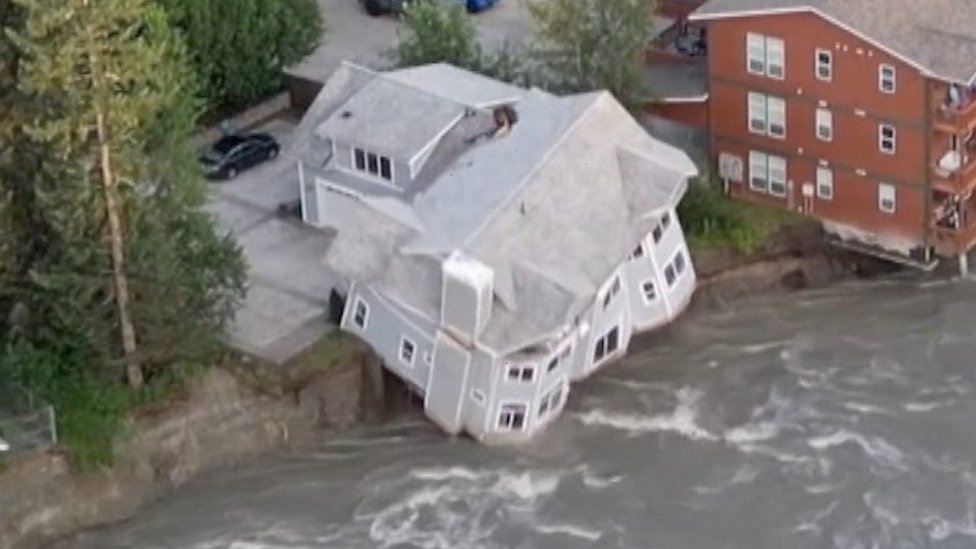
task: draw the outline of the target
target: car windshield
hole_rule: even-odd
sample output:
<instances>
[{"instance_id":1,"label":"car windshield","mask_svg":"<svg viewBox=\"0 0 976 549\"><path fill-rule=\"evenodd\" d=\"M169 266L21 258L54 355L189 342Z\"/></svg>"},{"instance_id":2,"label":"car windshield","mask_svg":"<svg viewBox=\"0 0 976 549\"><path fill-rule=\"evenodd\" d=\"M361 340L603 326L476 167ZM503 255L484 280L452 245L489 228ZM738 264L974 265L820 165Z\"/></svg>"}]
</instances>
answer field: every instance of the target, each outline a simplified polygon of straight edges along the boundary
<instances>
[{"instance_id":1,"label":"car windshield","mask_svg":"<svg viewBox=\"0 0 976 549\"><path fill-rule=\"evenodd\" d=\"M231 135L223 137L214 144L212 148L214 152L218 153L220 155L225 155L238 145L246 140L242 136Z\"/></svg>"}]
</instances>

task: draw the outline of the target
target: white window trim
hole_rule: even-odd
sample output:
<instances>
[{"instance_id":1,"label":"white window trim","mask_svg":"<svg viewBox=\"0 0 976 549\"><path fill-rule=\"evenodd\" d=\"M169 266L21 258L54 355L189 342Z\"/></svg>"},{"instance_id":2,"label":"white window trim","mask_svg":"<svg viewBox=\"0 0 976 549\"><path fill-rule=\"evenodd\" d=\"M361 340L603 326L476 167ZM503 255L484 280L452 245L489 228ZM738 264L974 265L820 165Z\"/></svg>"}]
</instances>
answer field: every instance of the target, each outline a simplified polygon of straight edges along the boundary
<instances>
[{"instance_id":1,"label":"white window trim","mask_svg":"<svg viewBox=\"0 0 976 549\"><path fill-rule=\"evenodd\" d=\"M815 128L816 138L819 140L828 142L833 140L833 120L832 111L824 108L817 108L815 112ZM821 128L826 128L827 132L827 136L821 135Z\"/></svg>"},{"instance_id":2,"label":"white window trim","mask_svg":"<svg viewBox=\"0 0 976 549\"><path fill-rule=\"evenodd\" d=\"M748 92L747 97L747 119L748 131L753 134L766 135L768 131L767 97L763 94L755 92ZM761 122L762 126L761 128L754 127L753 121Z\"/></svg>"},{"instance_id":3,"label":"white window trim","mask_svg":"<svg viewBox=\"0 0 976 549\"><path fill-rule=\"evenodd\" d=\"M517 363L506 363L505 380L510 383L534 383L536 379L536 366ZM525 371L529 371L531 375L527 381L522 376ZM517 378L512 379L511 374L513 370L518 372Z\"/></svg>"},{"instance_id":4,"label":"white window trim","mask_svg":"<svg viewBox=\"0 0 976 549\"><path fill-rule=\"evenodd\" d=\"M417 351L417 346L414 341L405 336L401 336L398 348L398 358L401 363L412 368L415 363ZM404 348L405 344L409 344L412 349L409 360L404 359Z\"/></svg>"},{"instance_id":5,"label":"white window trim","mask_svg":"<svg viewBox=\"0 0 976 549\"><path fill-rule=\"evenodd\" d=\"M897 132L896 127L890 124L882 123L878 125L878 143L879 151L885 154L892 155L896 154L897 146ZM889 150L884 147L886 139L884 136L886 128L891 130L891 149Z\"/></svg>"},{"instance_id":6,"label":"white window trim","mask_svg":"<svg viewBox=\"0 0 976 549\"><path fill-rule=\"evenodd\" d=\"M821 167L817 167L816 174L816 197L822 200L832 200L834 194L833 171L828 168ZM822 193L821 190L823 188L829 189L829 193Z\"/></svg>"},{"instance_id":7,"label":"white window trim","mask_svg":"<svg viewBox=\"0 0 976 549\"><path fill-rule=\"evenodd\" d=\"M828 82L832 81L833 69L833 60L832 51L827 49L817 48L815 51L815 62L814 66L815 78L821 81ZM827 76L821 75L820 67L826 67ZM828 61L825 63L821 63L821 55L826 55Z\"/></svg>"},{"instance_id":8,"label":"white window trim","mask_svg":"<svg viewBox=\"0 0 976 549\"><path fill-rule=\"evenodd\" d=\"M897 212L897 192L895 186L889 183L879 182L878 187L878 208L882 213L893 214ZM886 208L884 205L885 199L890 199L891 204L891 208ZM890 190L890 196L887 196L887 191Z\"/></svg>"},{"instance_id":9,"label":"white window trim","mask_svg":"<svg viewBox=\"0 0 976 549\"><path fill-rule=\"evenodd\" d=\"M529 415L532 411L528 403L523 401L504 401L500 402L495 415L495 427L497 431L510 432L525 431L528 427L529 419ZM519 428L508 427L501 424L502 412L506 406L519 406L524 409L522 426Z\"/></svg>"},{"instance_id":10,"label":"white window trim","mask_svg":"<svg viewBox=\"0 0 976 549\"><path fill-rule=\"evenodd\" d=\"M886 94L892 94L896 93L897 87L897 74L896 69L893 65L887 64L880 64L878 68L878 87L880 92ZM885 76L886 71L890 72L891 89L889 90L885 89L885 83L888 79Z\"/></svg>"},{"instance_id":11,"label":"white window trim","mask_svg":"<svg viewBox=\"0 0 976 549\"><path fill-rule=\"evenodd\" d=\"M786 70L786 45L784 40L776 37L766 36L765 41L766 60L765 58L766 77L776 80L785 80ZM775 76L770 69L774 64L771 60L773 56L772 53L778 50L772 46L778 45L779 58L777 64L781 70L781 74Z\"/></svg>"},{"instance_id":12,"label":"white window trim","mask_svg":"<svg viewBox=\"0 0 976 549\"><path fill-rule=\"evenodd\" d=\"M750 150L748 159L749 163L749 170L748 177L750 190L757 192L767 193L769 184L768 163L768 154L758 151ZM761 166L761 171L762 179L765 183L765 187L759 187L754 185L754 179L753 174L757 166Z\"/></svg>"},{"instance_id":13,"label":"white window trim","mask_svg":"<svg viewBox=\"0 0 976 549\"><path fill-rule=\"evenodd\" d=\"M760 34L749 32L746 36L746 67L748 73L762 76L766 74L766 57L766 37ZM753 58L751 49L754 44L758 48L760 45L762 49L761 55ZM752 64L753 61L757 61L763 64L761 69L753 69Z\"/></svg>"},{"instance_id":14,"label":"white window trim","mask_svg":"<svg viewBox=\"0 0 976 549\"><path fill-rule=\"evenodd\" d=\"M356 174L387 185L393 185L395 180L395 164L392 157L382 155L360 147L351 147L350 152L350 160L351 172ZM388 179L381 176L381 158L386 158L390 165L390 178ZM377 157L377 174L372 174L368 169L368 156L372 154ZM356 165L356 151L362 151L364 155L364 169L358 169Z\"/></svg>"},{"instance_id":15,"label":"white window trim","mask_svg":"<svg viewBox=\"0 0 976 549\"><path fill-rule=\"evenodd\" d=\"M353 310L352 321L353 325L364 331L367 329L370 311L369 306L360 296L357 296L354 301L353 306ZM356 321L357 311L361 305L364 311L363 318L363 322L361 325Z\"/></svg>"}]
</instances>

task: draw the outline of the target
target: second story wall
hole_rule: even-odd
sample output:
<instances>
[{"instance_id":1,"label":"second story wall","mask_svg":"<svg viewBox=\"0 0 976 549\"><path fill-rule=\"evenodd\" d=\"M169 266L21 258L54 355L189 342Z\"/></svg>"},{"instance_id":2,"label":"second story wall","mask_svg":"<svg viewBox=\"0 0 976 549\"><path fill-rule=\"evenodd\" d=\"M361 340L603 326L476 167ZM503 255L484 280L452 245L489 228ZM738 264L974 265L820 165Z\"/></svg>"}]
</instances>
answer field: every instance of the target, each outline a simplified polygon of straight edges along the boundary
<instances>
[{"instance_id":1,"label":"second story wall","mask_svg":"<svg viewBox=\"0 0 976 549\"><path fill-rule=\"evenodd\" d=\"M721 19L708 22L710 115L711 131L716 138L734 139L766 152L828 161L837 169L844 169L885 180L919 184L926 179L925 151L928 145L926 80L917 68L813 12ZM762 112L765 129L755 130L750 112ZM894 130L894 150L881 143L891 133L881 126ZM762 62L750 66L750 57ZM825 126L829 129L818 132L818 126Z\"/></svg>"}]
</instances>

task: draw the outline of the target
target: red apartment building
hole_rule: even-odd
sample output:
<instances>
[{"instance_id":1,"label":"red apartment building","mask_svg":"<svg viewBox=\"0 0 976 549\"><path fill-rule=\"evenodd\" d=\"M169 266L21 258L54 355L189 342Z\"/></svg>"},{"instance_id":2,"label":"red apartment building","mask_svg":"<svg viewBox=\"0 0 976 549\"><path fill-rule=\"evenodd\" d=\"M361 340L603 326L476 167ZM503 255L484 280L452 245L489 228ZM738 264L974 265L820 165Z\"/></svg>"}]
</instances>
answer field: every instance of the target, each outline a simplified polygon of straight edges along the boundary
<instances>
[{"instance_id":1,"label":"red apartment building","mask_svg":"<svg viewBox=\"0 0 976 549\"><path fill-rule=\"evenodd\" d=\"M745 200L785 208L818 218L835 241L856 249L930 266L935 256L962 255L976 244L976 57L976 0L709 0L689 15L688 22L703 27L708 43L706 116L714 168L732 196Z\"/></svg>"}]
</instances>

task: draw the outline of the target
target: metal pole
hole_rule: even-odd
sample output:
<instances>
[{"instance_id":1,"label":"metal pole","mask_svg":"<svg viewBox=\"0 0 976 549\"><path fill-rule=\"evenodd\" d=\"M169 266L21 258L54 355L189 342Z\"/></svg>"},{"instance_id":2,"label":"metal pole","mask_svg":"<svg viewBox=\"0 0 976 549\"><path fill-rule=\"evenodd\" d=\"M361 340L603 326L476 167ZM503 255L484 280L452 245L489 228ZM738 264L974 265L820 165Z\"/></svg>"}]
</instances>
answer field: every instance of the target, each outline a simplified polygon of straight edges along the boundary
<instances>
[{"instance_id":1,"label":"metal pole","mask_svg":"<svg viewBox=\"0 0 976 549\"><path fill-rule=\"evenodd\" d=\"M52 444L56 445L58 442L58 437L56 421L56 413L54 407L49 405L48 408L48 413L50 429Z\"/></svg>"},{"instance_id":2,"label":"metal pole","mask_svg":"<svg viewBox=\"0 0 976 549\"><path fill-rule=\"evenodd\" d=\"M959 254L959 264L960 276L963 278L969 278L968 259L967 253L963 252Z\"/></svg>"}]
</instances>

